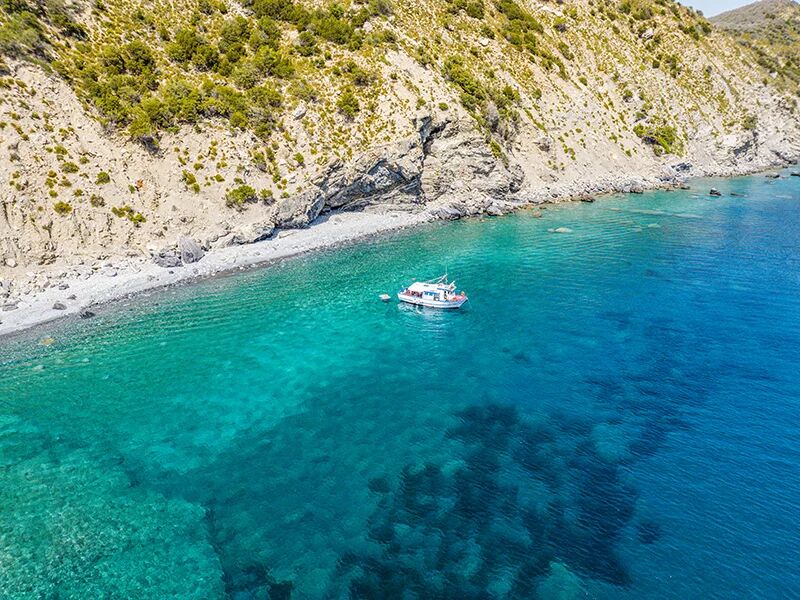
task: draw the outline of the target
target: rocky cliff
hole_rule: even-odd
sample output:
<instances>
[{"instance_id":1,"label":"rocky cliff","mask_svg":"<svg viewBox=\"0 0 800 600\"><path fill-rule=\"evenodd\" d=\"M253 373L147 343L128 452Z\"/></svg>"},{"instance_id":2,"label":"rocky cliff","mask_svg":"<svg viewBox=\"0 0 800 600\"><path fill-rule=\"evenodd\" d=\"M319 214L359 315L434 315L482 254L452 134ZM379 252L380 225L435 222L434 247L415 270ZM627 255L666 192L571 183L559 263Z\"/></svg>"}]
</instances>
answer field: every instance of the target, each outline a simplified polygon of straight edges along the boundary
<instances>
[{"instance_id":1,"label":"rocky cliff","mask_svg":"<svg viewBox=\"0 0 800 600\"><path fill-rule=\"evenodd\" d=\"M776 84L758 54L691 10L671 1L424 0L358 3L183 0L169 3L117 0L36 3L18 0L4 4L0 27L0 49L4 54L0 89L0 277L21 278L26 271L98 264L122 256L167 264L182 252L178 238L198 243L189 253L265 239L281 228L305 227L329 210L422 210L440 218L505 211L517 204L671 182L693 174L734 174L762 169L800 157L800 131L793 92Z\"/></svg>"}]
</instances>

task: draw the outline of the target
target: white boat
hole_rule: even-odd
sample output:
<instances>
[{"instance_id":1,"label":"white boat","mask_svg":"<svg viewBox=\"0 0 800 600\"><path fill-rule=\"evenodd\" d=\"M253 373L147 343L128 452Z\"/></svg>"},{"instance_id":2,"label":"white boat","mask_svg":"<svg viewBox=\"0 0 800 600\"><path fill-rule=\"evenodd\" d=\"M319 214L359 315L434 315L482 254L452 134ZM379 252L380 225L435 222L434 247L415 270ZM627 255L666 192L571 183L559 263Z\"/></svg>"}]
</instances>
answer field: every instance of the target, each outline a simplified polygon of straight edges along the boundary
<instances>
[{"instance_id":1,"label":"white boat","mask_svg":"<svg viewBox=\"0 0 800 600\"><path fill-rule=\"evenodd\" d=\"M453 309L461 307L468 299L465 292L456 293L456 282L447 282L447 274L435 280L414 283L399 292L397 297L400 301L416 305L434 308Z\"/></svg>"}]
</instances>

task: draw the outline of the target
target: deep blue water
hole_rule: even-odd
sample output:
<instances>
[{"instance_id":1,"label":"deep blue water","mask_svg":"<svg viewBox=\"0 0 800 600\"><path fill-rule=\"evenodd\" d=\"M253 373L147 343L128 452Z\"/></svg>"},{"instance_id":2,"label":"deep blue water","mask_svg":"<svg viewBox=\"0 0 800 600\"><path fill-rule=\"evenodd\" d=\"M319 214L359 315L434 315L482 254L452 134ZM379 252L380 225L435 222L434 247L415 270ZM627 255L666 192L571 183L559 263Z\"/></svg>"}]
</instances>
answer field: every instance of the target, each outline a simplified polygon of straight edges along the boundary
<instances>
[{"instance_id":1,"label":"deep blue water","mask_svg":"<svg viewBox=\"0 0 800 600\"><path fill-rule=\"evenodd\" d=\"M554 598L800 598L800 180L755 178L695 183L700 192L713 185L741 197L710 198L693 192L651 193L548 208L540 220L529 212L493 219L442 223L259 270L156 293L107 308L94 320L61 322L0 343L0 598L391 599ZM446 267L472 298L461 312L435 312L376 300L413 279L438 276Z\"/></svg>"}]
</instances>

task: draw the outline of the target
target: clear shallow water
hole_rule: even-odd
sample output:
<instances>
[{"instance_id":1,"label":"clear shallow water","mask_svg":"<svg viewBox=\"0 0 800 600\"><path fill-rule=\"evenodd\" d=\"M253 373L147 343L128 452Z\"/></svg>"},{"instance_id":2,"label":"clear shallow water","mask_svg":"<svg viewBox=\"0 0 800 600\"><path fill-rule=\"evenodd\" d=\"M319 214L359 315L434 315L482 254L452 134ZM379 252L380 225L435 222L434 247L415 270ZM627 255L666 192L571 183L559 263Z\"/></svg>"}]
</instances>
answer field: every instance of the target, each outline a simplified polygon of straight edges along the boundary
<instances>
[{"instance_id":1,"label":"clear shallow water","mask_svg":"<svg viewBox=\"0 0 800 600\"><path fill-rule=\"evenodd\" d=\"M497 219L440 224L260 270L154 294L109 309L92 321L60 323L0 344L0 598L458 598L800 598L800 421L800 180L754 177L712 184L746 196L715 199L674 192L612 198L592 204L549 208L542 220L525 213ZM414 278L437 276L446 266L472 298L463 312L429 312L376 300ZM570 227L572 234L547 233L555 227ZM57 339L51 347L37 343L46 335Z\"/></svg>"}]
</instances>

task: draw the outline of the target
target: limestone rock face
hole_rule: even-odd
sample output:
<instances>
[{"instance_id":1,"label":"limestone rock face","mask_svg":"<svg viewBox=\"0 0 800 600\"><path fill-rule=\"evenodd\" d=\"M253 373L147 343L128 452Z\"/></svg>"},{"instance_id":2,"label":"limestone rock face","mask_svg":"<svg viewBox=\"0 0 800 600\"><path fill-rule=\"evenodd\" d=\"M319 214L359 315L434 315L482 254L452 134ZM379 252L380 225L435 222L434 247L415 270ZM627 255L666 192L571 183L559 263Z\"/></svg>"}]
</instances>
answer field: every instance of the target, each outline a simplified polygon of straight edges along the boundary
<instances>
[{"instance_id":1,"label":"limestone rock face","mask_svg":"<svg viewBox=\"0 0 800 600\"><path fill-rule=\"evenodd\" d=\"M491 206L493 215L507 211L506 202L509 196L520 189L524 176L523 170L516 165L507 166L488 147L484 137L469 120L436 119L430 114L421 114L414 117L415 134L399 141L381 146L366 152L347 163L334 162L314 181L311 189L278 204L275 217L275 226L283 228L304 227L313 221L323 209L355 210L378 206L392 206L396 208L413 208L420 205L433 205L431 213L449 219L483 212Z\"/></svg>"},{"instance_id":2,"label":"limestone rock face","mask_svg":"<svg viewBox=\"0 0 800 600\"><path fill-rule=\"evenodd\" d=\"M379 147L362 155L347 165L340 163L333 164L317 184L325 200L326 206L333 209L350 209L361 208L370 204L399 204L419 202L419 182L423 161L422 140L417 136L394 143Z\"/></svg>"},{"instance_id":3,"label":"limestone rock face","mask_svg":"<svg viewBox=\"0 0 800 600\"><path fill-rule=\"evenodd\" d=\"M522 169L515 165L506 166L487 145L483 137L471 123L463 121L443 123L438 130L434 130L425 145L424 167L421 179L421 190L426 203L448 203L450 207L464 215L481 213L494 204L494 212L515 193L520 189L524 176Z\"/></svg>"}]
</instances>

